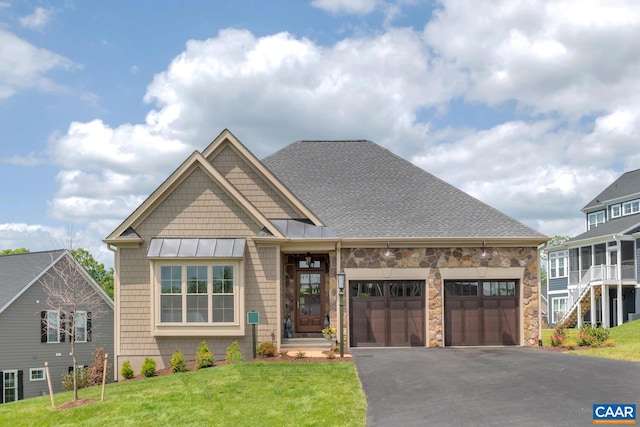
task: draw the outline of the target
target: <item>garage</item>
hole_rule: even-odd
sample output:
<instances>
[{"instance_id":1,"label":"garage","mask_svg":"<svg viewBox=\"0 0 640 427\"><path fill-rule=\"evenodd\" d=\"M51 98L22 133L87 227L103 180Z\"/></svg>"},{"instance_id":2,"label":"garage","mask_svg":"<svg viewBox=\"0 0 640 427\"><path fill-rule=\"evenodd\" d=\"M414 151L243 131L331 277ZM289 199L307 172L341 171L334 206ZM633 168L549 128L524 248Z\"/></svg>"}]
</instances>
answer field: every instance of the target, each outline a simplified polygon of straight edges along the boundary
<instances>
[{"instance_id":1,"label":"garage","mask_svg":"<svg viewBox=\"0 0 640 427\"><path fill-rule=\"evenodd\" d=\"M373 281L369 280L359 281L352 281L348 282L350 287L350 342L352 347L392 347L425 346L425 280L391 281Z\"/></svg>"},{"instance_id":2,"label":"garage","mask_svg":"<svg viewBox=\"0 0 640 427\"><path fill-rule=\"evenodd\" d=\"M491 280L461 281L447 280L444 285L445 295L445 346L477 346L500 345L519 345L519 282L515 280Z\"/></svg>"}]
</instances>

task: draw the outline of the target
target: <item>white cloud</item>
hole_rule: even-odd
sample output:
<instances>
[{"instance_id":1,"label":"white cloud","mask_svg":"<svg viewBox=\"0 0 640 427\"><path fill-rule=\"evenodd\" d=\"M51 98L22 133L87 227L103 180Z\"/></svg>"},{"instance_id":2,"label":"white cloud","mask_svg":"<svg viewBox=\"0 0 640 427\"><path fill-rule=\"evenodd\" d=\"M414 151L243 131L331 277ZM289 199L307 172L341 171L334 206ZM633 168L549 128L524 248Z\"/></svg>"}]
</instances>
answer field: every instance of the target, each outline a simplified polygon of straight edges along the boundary
<instances>
[{"instance_id":1,"label":"white cloud","mask_svg":"<svg viewBox=\"0 0 640 427\"><path fill-rule=\"evenodd\" d=\"M37 7L32 14L20 18L20 22L23 27L31 29L36 30L42 29L48 22L52 15L52 10L43 8L41 7Z\"/></svg>"},{"instance_id":2,"label":"white cloud","mask_svg":"<svg viewBox=\"0 0 640 427\"><path fill-rule=\"evenodd\" d=\"M9 158L0 158L0 163L3 163L29 167L34 166L41 164L45 160L38 154L32 152L25 156L16 155Z\"/></svg>"},{"instance_id":3,"label":"white cloud","mask_svg":"<svg viewBox=\"0 0 640 427\"><path fill-rule=\"evenodd\" d=\"M364 15L372 12L382 2L379 0L313 0L311 3L312 6L326 11L332 13L350 13Z\"/></svg>"},{"instance_id":4,"label":"white cloud","mask_svg":"<svg viewBox=\"0 0 640 427\"><path fill-rule=\"evenodd\" d=\"M47 73L56 69L71 69L76 65L68 59L45 49L38 48L7 31L0 29L0 99L11 97L19 91L29 89L35 89L45 91L61 90L60 86L45 76Z\"/></svg>"},{"instance_id":5,"label":"white cloud","mask_svg":"<svg viewBox=\"0 0 640 427\"><path fill-rule=\"evenodd\" d=\"M376 141L491 205L549 235L579 233L585 224L580 209L625 169L640 168L640 94L640 45L635 44L640 14L633 7L626 15L617 9L619 2L572 4L568 10L559 2L538 3L485 2L445 2L423 32L394 28L369 36L346 38L331 46L321 46L310 40L283 33L257 37L247 30L228 29L207 40L189 40L184 51L150 82L144 100L152 106L144 123L111 127L99 120L71 124L67 134L52 141L49 152L62 169L57 178L60 188L49 208L55 218L70 218L105 230L105 235L185 159L192 149L203 149L222 129L229 128L260 158L295 140L367 138ZM513 118L480 130L462 126L435 129L430 115L457 115L452 100L472 101L480 109L515 99L518 105Z\"/></svg>"}]
</instances>

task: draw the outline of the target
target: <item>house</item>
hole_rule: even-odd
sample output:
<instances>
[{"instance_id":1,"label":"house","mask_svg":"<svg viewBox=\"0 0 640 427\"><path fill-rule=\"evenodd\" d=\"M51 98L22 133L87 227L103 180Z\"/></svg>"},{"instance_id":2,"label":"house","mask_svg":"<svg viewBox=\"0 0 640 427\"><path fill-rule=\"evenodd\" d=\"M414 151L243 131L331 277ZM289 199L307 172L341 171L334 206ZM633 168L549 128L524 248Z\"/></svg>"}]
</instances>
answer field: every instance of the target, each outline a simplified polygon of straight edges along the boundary
<instances>
[{"instance_id":1,"label":"house","mask_svg":"<svg viewBox=\"0 0 640 427\"><path fill-rule=\"evenodd\" d=\"M259 161L232 133L225 129L203 152L195 151L161 185L104 240L115 253L116 355L118 366L127 359L137 372L145 357L153 357L161 368L178 348L187 356L194 354L200 342L205 340L217 358L224 357L226 347L237 340L245 356L252 355L252 331L247 322L247 312L258 312L257 342L273 342L279 347L320 337L322 326L343 327L345 347L376 346L537 345L539 336L539 311L538 246L548 238L430 174L370 141L298 141ZM337 273L345 273L342 304Z\"/></svg>"},{"instance_id":2,"label":"house","mask_svg":"<svg viewBox=\"0 0 640 427\"><path fill-rule=\"evenodd\" d=\"M27 398L48 394L45 365L47 361L54 393L63 391L62 377L73 365L70 353L70 336L64 333L65 328L61 326L65 321L58 311L51 310L47 303L48 295L46 288L52 280L57 280L62 273L61 265L74 266L85 281L77 286L78 292L92 292L99 304L91 303L91 307L102 307L105 314L95 316L82 305L75 313L77 317L75 333L75 349L78 365L90 366L93 361L92 353L101 345L109 355L113 355L113 301L73 258L68 250L48 251L0 256L0 349L0 403L6 403Z\"/></svg>"},{"instance_id":3,"label":"house","mask_svg":"<svg viewBox=\"0 0 640 427\"><path fill-rule=\"evenodd\" d=\"M640 269L640 169L625 173L600 193L581 210L585 215L585 232L561 244L548 248L548 263L550 324L569 327L580 326L586 321L606 327L615 326L638 317L636 313L640 307L640 298L638 294Z\"/></svg>"}]
</instances>

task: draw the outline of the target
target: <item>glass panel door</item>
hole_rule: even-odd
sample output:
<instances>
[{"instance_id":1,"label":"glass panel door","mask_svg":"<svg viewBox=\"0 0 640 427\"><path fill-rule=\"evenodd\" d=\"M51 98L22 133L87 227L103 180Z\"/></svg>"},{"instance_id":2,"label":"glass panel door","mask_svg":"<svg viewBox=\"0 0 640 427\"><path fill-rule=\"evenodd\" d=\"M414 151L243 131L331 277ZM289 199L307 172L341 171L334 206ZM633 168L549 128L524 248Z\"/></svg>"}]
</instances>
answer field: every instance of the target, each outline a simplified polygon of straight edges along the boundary
<instances>
[{"instance_id":1,"label":"glass panel door","mask_svg":"<svg viewBox=\"0 0 640 427\"><path fill-rule=\"evenodd\" d=\"M298 312L296 318L298 332L320 332L322 328L323 312L322 314L323 286L323 276L321 272L307 272L303 273L298 273Z\"/></svg>"}]
</instances>

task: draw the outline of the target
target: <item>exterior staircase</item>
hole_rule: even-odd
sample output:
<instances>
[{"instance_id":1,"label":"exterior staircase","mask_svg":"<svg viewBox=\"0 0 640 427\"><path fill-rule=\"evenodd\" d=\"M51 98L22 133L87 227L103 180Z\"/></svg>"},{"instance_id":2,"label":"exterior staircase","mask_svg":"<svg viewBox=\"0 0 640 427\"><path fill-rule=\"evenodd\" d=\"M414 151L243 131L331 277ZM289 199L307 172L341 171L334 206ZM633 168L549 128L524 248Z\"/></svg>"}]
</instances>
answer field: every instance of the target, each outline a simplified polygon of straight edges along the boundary
<instances>
[{"instance_id":1,"label":"exterior staircase","mask_svg":"<svg viewBox=\"0 0 640 427\"><path fill-rule=\"evenodd\" d=\"M563 318L554 326L564 328L572 328L576 326L578 322L578 308L579 306L583 317L591 308L591 295L590 290L591 286L584 286L583 288L579 288L577 298L569 298L568 303L569 307ZM594 286L595 298L596 299L600 297L602 291L600 286Z\"/></svg>"}]
</instances>

